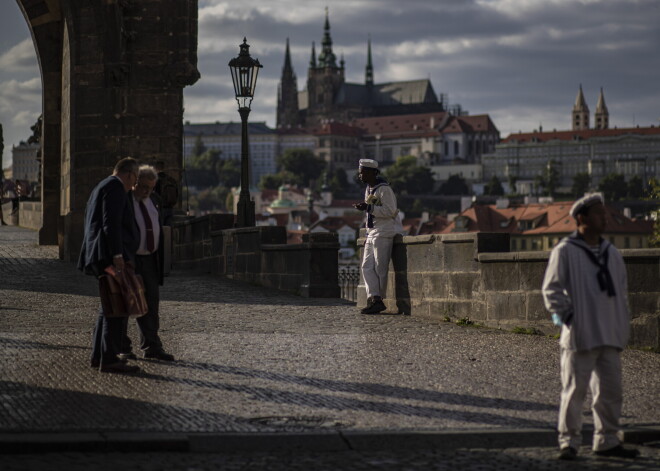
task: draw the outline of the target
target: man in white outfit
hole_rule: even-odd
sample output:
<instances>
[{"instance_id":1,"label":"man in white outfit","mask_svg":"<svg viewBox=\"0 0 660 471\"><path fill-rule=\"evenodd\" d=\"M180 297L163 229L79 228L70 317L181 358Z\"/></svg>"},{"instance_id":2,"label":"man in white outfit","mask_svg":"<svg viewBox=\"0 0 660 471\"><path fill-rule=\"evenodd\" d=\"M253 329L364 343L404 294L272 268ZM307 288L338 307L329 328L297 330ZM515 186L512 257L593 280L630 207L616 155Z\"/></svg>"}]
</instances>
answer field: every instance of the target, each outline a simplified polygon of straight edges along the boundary
<instances>
[{"instance_id":1,"label":"man in white outfit","mask_svg":"<svg viewBox=\"0 0 660 471\"><path fill-rule=\"evenodd\" d=\"M630 322L627 300L627 280L625 264L619 251L602 237L607 223L605 206L599 193L583 197L575 202L570 211L577 223L577 231L565 238L552 250L543 283L542 290L546 308L551 312L556 325L561 325L560 345L562 390L558 426L560 451L559 459L575 460L581 442L582 408L587 389L591 388L594 425L593 450L596 455L635 458L639 454L638 450L624 448L619 437L620 428L619 423L623 399L620 354L627 342Z\"/></svg>"},{"instance_id":2,"label":"man in white outfit","mask_svg":"<svg viewBox=\"0 0 660 471\"><path fill-rule=\"evenodd\" d=\"M364 202L357 203L353 205L356 209L367 212L366 231L367 235L364 250L364 255L361 268L367 291L367 306L360 311L364 314L375 314L387 309L382 299L386 292L388 271L392 249L394 236L401 231L396 198L392 189L385 179L379 176L378 162L371 159L360 159L358 178L367 185Z\"/></svg>"}]
</instances>

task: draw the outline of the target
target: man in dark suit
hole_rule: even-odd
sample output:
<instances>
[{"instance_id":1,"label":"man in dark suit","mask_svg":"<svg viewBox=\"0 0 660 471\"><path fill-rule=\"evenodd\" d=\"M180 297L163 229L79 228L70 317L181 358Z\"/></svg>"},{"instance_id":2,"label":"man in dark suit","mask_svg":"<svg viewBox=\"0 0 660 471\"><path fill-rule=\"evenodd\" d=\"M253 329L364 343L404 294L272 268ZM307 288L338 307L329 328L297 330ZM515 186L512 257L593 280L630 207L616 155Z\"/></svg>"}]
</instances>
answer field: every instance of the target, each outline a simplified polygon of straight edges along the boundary
<instances>
[{"instance_id":1,"label":"man in dark suit","mask_svg":"<svg viewBox=\"0 0 660 471\"><path fill-rule=\"evenodd\" d=\"M135 221L129 208L128 191L136 184L138 173L138 162L129 157L118 161L111 176L100 182L93 190L88 201L85 212L84 238L77 267L86 274L97 276L103 275L105 269L111 265L119 272L123 269L125 263L134 262L139 236ZM122 329L124 319L119 317L106 317L101 306L93 336L91 367L97 367L102 372L131 373L139 370L138 366L129 365L119 358Z\"/></svg>"},{"instance_id":2,"label":"man in dark suit","mask_svg":"<svg viewBox=\"0 0 660 471\"><path fill-rule=\"evenodd\" d=\"M159 326L159 286L163 284L164 272L164 252L161 205L158 195L153 192L159 178L153 166L144 165L139 167L138 180L133 190L129 195L129 206L139 230L139 243L136 254L136 273L140 274L143 278L148 309L147 314L136 319L140 334L140 347L143 352L144 358L166 361L174 361L174 356L165 352L160 338L158 334ZM135 359L136 357L131 348L131 341L126 332L128 318L126 319L122 340L120 359Z\"/></svg>"}]
</instances>

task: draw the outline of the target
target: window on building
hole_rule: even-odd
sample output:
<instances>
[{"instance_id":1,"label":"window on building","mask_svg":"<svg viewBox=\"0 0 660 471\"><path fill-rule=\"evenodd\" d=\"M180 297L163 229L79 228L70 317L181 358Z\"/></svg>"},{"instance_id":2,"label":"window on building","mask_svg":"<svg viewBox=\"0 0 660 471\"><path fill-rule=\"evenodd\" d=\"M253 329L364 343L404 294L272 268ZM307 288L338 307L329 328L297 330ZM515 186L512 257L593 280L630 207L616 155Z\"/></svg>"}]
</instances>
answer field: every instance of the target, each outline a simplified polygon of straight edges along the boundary
<instances>
[{"instance_id":1,"label":"window on building","mask_svg":"<svg viewBox=\"0 0 660 471\"><path fill-rule=\"evenodd\" d=\"M511 239L511 249L512 251L516 251L517 249L517 240L515 239Z\"/></svg>"},{"instance_id":2,"label":"window on building","mask_svg":"<svg viewBox=\"0 0 660 471\"><path fill-rule=\"evenodd\" d=\"M448 155L449 153L449 144L446 140L444 143L444 155Z\"/></svg>"},{"instance_id":3,"label":"window on building","mask_svg":"<svg viewBox=\"0 0 660 471\"><path fill-rule=\"evenodd\" d=\"M525 239L521 239L520 244L521 251L522 250L526 250L527 248L527 241Z\"/></svg>"},{"instance_id":4,"label":"window on building","mask_svg":"<svg viewBox=\"0 0 660 471\"><path fill-rule=\"evenodd\" d=\"M459 153L459 143L458 141L454 141L454 155L458 155Z\"/></svg>"},{"instance_id":5,"label":"window on building","mask_svg":"<svg viewBox=\"0 0 660 471\"><path fill-rule=\"evenodd\" d=\"M630 238L628 237L624 237L624 248L630 248Z\"/></svg>"}]
</instances>

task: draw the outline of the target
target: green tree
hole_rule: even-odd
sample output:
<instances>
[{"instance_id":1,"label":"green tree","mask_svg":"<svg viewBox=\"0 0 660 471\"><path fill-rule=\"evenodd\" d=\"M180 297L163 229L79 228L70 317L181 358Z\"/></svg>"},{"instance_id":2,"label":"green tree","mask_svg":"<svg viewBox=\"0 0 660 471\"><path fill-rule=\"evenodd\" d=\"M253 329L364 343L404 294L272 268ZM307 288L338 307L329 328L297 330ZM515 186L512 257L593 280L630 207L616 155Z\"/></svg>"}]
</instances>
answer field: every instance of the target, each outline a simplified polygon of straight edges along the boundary
<instances>
[{"instance_id":1,"label":"green tree","mask_svg":"<svg viewBox=\"0 0 660 471\"><path fill-rule=\"evenodd\" d=\"M276 190L277 189L284 184L288 183L291 184L298 184L298 177L290 172L286 171L281 171L275 174L271 174L263 175L260 180L258 187L263 190L266 189Z\"/></svg>"},{"instance_id":2,"label":"green tree","mask_svg":"<svg viewBox=\"0 0 660 471\"><path fill-rule=\"evenodd\" d=\"M469 191L468 187L464 178L458 175L451 175L446 182L441 185L438 193L444 195L468 195Z\"/></svg>"},{"instance_id":3,"label":"green tree","mask_svg":"<svg viewBox=\"0 0 660 471\"><path fill-rule=\"evenodd\" d=\"M496 175L493 175L490 181L485 185L484 192L486 195L495 196L501 196L504 194L504 190L500 180Z\"/></svg>"},{"instance_id":4,"label":"green tree","mask_svg":"<svg viewBox=\"0 0 660 471\"><path fill-rule=\"evenodd\" d=\"M517 193L516 188L516 182L518 181L519 177L515 175L511 174L509 174L507 178L508 178L508 180L509 190L511 194L515 194Z\"/></svg>"},{"instance_id":5,"label":"green tree","mask_svg":"<svg viewBox=\"0 0 660 471\"><path fill-rule=\"evenodd\" d=\"M628 190L628 188L626 184L624 175L615 173L611 173L602 179L598 186L598 190L602 192L607 202L618 201L626 197Z\"/></svg>"},{"instance_id":6,"label":"green tree","mask_svg":"<svg viewBox=\"0 0 660 471\"><path fill-rule=\"evenodd\" d=\"M431 193L433 189L434 183L433 174L429 168L418 165L416 157L412 156L404 156L398 158L395 163L384 170L383 174L390 184L395 192L411 194L416 194Z\"/></svg>"},{"instance_id":7,"label":"green tree","mask_svg":"<svg viewBox=\"0 0 660 471\"><path fill-rule=\"evenodd\" d=\"M585 172L583 173L578 173L574 175L573 180L572 188L571 190L572 194L575 198L579 198L585 194L589 189L591 181L590 175Z\"/></svg>"},{"instance_id":8,"label":"green tree","mask_svg":"<svg viewBox=\"0 0 660 471\"><path fill-rule=\"evenodd\" d=\"M310 181L318 179L327 164L322 158L315 156L311 150L294 148L286 151L276 159L277 165L280 171L287 171L296 176L298 180L294 183L304 186L308 185Z\"/></svg>"},{"instance_id":9,"label":"green tree","mask_svg":"<svg viewBox=\"0 0 660 471\"><path fill-rule=\"evenodd\" d=\"M230 188L240 186L241 171L239 162L234 159L225 159L218 162L216 166L216 169L218 177L218 185L223 187Z\"/></svg>"},{"instance_id":10,"label":"green tree","mask_svg":"<svg viewBox=\"0 0 660 471\"><path fill-rule=\"evenodd\" d=\"M629 180L627 188L627 194L628 198L635 199L641 199L644 195L644 188L642 178L636 175Z\"/></svg>"},{"instance_id":11,"label":"green tree","mask_svg":"<svg viewBox=\"0 0 660 471\"><path fill-rule=\"evenodd\" d=\"M221 151L211 149L200 155L194 155L190 156L187 170L188 184L198 188L203 188L214 187L218 185L218 172L221 163L220 159Z\"/></svg>"},{"instance_id":12,"label":"green tree","mask_svg":"<svg viewBox=\"0 0 660 471\"><path fill-rule=\"evenodd\" d=\"M206 152L208 150L204 144L200 135L197 135L194 145L191 152L191 156L196 157L196 156L200 156Z\"/></svg>"}]
</instances>

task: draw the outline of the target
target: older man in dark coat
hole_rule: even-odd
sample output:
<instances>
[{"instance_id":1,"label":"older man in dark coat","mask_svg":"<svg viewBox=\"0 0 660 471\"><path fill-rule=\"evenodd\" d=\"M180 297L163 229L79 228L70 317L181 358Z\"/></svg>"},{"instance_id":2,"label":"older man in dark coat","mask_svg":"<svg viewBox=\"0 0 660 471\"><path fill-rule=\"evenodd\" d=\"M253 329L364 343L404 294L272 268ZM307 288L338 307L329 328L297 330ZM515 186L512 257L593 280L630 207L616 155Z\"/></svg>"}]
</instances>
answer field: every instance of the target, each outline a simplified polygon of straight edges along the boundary
<instances>
[{"instance_id":1,"label":"older man in dark coat","mask_svg":"<svg viewBox=\"0 0 660 471\"><path fill-rule=\"evenodd\" d=\"M112 175L103 180L93 189L87 204L85 214L84 236L78 266L86 274L100 276L108 266L113 265L117 271L121 271L127 262L134 262L139 240L139 233L132 214L128 207L129 203L128 193L136 184L138 172L138 162L129 157L117 162ZM101 372L132 373L140 370L137 366L128 365L118 357L121 341L123 318L105 317L101 306L93 336L91 367L98 367Z\"/></svg>"}]
</instances>

